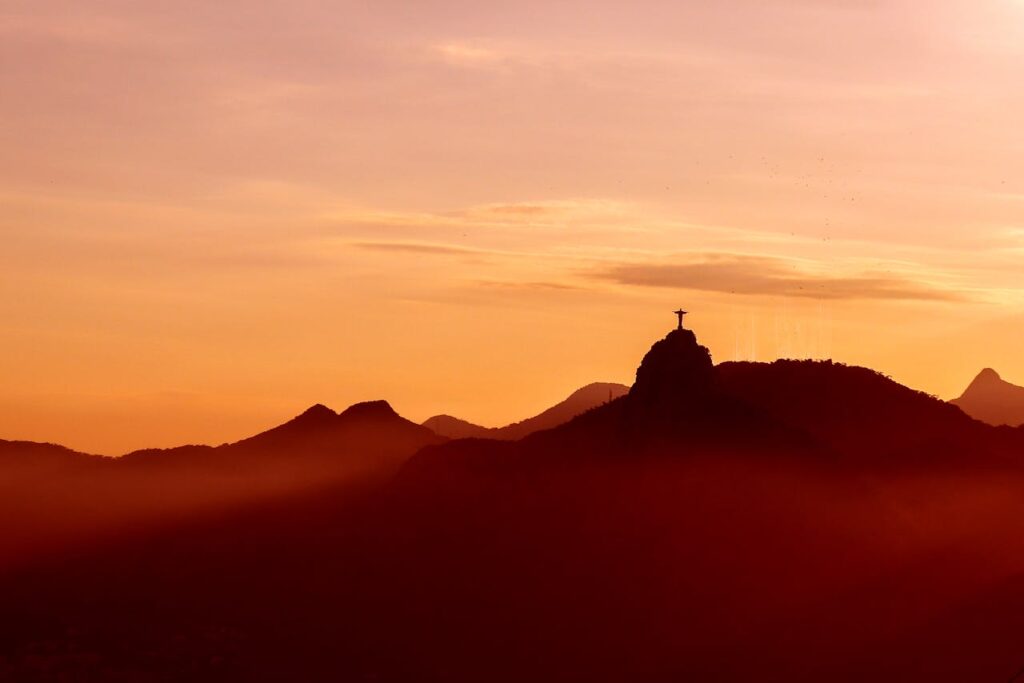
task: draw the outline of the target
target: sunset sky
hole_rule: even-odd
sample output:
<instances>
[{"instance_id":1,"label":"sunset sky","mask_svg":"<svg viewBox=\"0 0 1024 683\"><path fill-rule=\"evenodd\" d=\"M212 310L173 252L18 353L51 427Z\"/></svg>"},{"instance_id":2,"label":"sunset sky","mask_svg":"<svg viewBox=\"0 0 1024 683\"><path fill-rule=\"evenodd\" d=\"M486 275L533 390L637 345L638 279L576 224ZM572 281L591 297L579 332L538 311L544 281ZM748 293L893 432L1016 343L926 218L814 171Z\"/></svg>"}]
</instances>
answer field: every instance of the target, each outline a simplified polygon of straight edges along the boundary
<instances>
[{"instance_id":1,"label":"sunset sky","mask_svg":"<svg viewBox=\"0 0 1024 683\"><path fill-rule=\"evenodd\" d=\"M630 381L643 352L673 326L679 305L715 360L825 357L875 368L905 384L949 399L985 366L1024 383L1024 0L824 0L416 2L0 0L0 438L43 440L110 455L141 447L234 440L279 423L318 401L340 409L356 401L383 398L416 422L442 411L492 426L534 414L590 381Z\"/></svg>"}]
</instances>

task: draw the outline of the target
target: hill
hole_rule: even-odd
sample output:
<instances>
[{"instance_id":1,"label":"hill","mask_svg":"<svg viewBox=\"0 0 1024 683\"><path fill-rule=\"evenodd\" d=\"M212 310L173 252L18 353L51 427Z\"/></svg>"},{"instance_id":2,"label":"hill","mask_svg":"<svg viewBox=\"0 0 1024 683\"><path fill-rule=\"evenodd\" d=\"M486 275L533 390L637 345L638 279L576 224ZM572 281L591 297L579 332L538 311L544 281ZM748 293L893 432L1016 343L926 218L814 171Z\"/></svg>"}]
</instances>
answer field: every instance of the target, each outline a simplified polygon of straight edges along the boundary
<instances>
[{"instance_id":1,"label":"hill","mask_svg":"<svg viewBox=\"0 0 1024 683\"><path fill-rule=\"evenodd\" d=\"M267 476L329 481L334 474L355 469L389 470L400 464L403 459L423 446L445 440L429 430L398 415L385 400L354 404L339 414L323 405L315 405L289 421L252 437L216 447L188 446L171 449L142 450L125 455L120 460L125 468L178 468L219 470L249 476L261 473Z\"/></svg>"},{"instance_id":2,"label":"hill","mask_svg":"<svg viewBox=\"0 0 1024 683\"><path fill-rule=\"evenodd\" d=\"M676 330L651 346L628 393L556 427L513 441L463 439L426 445L404 465L396 478L356 492L347 487L307 489L231 510L211 512L0 578L0 676L18 680L107 680L469 682L788 681L1009 680L1022 666L1017 632L1024 609L1024 554L1016 541L1024 531L1022 430L984 426L944 403L866 369L803 361L712 365L710 354L688 330ZM257 436L256 444L315 443L337 430L338 416L318 408L297 424ZM389 427L398 426L379 405L367 409Z\"/></svg>"},{"instance_id":3,"label":"hill","mask_svg":"<svg viewBox=\"0 0 1024 683\"><path fill-rule=\"evenodd\" d=\"M843 365L829 361L806 361L781 360L771 363L724 363L716 367L717 380L724 391L747 402L786 424L804 431L836 451L863 462L876 461L899 465L920 464L919 458L934 466L948 457L955 459L969 456L981 461L986 456L1015 456L1024 445L1022 433L992 430L963 414L960 410L937 398L908 388L870 369Z\"/></svg>"},{"instance_id":4,"label":"hill","mask_svg":"<svg viewBox=\"0 0 1024 683\"><path fill-rule=\"evenodd\" d=\"M498 428L483 427L464 420L447 415L437 415L421 423L437 434L451 439L476 438L503 440L518 440L535 432L556 427L587 411L611 401L627 393L629 388L622 384L597 382L587 385L574 392L564 400L533 417Z\"/></svg>"},{"instance_id":5,"label":"hill","mask_svg":"<svg viewBox=\"0 0 1024 683\"><path fill-rule=\"evenodd\" d=\"M0 471L5 475L0 480L0 487L5 483L9 485L17 478L29 476L44 477L73 468L81 468L101 466L112 460L104 457L74 451L60 445L22 441L9 441L0 439Z\"/></svg>"},{"instance_id":6,"label":"hill","mask_svg":"<svg viewBox=\"0 0 1024 683\"><path fill-rule=\"evenodd\" d=\"M986 368L980 372L960 397L950 401L972 417L992 425L1000 425L1019 426L1024 424L1024 388L1010 383L1002 379L996 371Z\"/></svg>"},{"instance_id":7,"label":"hill","mask_svg":"<svg viewBox=\"0 0 1024 683\"><path fill-rule=\"evenodd\" d=\"M0 549L0 567L68 546L93 543L100 538L198 514L299 492L390 476L406 459L424 446L444 441L431 431L399 416L385 401L354 404L340 414L318 404L288 422L247 439L217 447L201 446L143 450L117 458L94 456L47 444L0 441L0 535L6 540Z\"/></svg>"}]
</instances>

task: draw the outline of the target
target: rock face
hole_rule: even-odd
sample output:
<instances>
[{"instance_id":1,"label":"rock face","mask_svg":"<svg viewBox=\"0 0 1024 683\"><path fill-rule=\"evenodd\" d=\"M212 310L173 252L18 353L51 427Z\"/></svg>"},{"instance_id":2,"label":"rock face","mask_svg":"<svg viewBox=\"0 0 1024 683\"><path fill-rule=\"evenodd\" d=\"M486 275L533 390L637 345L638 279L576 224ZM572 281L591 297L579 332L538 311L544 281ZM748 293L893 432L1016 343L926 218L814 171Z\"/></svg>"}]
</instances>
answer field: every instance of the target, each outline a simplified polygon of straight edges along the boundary
<instances>
[{"instance_id":1,"label":"rock face","mask_svg":"<svg viewBox=\"0 0 1024 683\"><path fill-rule=\"evenodd\" d=\"M709 350L698 343L694 333L686 329L675 329L663 339L655 343L644 357L636 373L636 380L629 393L629 401L639 407L661 411L696 405L703 402L713 390L714 368Z\"/></svg>"},{"instance_id":2,"label":"rock face","mask_svg":"<svg viewBox=\"0 0 1024 683\"><path fill-rule=\"evenodd\" d=\"M994 369L986 368L980 372L960 397L951 401L973 418L992 425L1005 425L1016 426L1024 424L1024 388L1004 381Z\"/></svg>"}]
</instances>

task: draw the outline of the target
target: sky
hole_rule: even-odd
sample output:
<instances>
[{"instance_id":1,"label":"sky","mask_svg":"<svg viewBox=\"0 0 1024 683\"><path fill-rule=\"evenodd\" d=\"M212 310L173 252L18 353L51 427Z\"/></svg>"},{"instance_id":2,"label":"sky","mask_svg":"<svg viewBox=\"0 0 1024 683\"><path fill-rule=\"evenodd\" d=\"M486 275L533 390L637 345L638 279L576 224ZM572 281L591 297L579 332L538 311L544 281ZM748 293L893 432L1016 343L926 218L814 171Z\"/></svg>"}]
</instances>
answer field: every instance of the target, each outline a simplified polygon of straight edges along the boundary
<instances>
[{"instance_id":1,"label":"sky","mask_svg":"<svg viewBox=\"0 0 1024 683\"><path fill-rule=\"evenodd\" d=\"M673 327L679 306L716 361L822 358L872 367L916 389L951 399L985 366L1024 385L1024 61L1023 0L724 0L720 2L573 0L366 2L286 1L0 1L0 438L50 441L109 455L143 447L231 441L272 426L319 402L337 408L382 397L413 421L442 412L494 426L532 415L593 380L629 383L646 348Z\"/></svg>"}]
</instances>

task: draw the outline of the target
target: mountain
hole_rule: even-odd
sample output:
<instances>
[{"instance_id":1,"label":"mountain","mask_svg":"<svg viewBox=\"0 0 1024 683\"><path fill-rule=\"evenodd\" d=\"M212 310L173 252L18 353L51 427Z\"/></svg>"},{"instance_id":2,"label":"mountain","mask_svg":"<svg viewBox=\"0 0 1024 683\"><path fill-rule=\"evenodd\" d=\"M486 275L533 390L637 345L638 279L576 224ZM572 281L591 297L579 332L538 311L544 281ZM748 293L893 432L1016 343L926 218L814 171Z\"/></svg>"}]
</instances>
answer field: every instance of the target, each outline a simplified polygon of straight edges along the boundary
<instances>
[{"instance_id":1,"label":"mountain","mask_svg":"<svg viewBox=\"0 0 1024 683\"><path fill-rule=\"evenodd\" d=\"M101 537L214 510L242 505L308 490L341 485L353 486L392 475L405 460L424 446L444 441L428 429L402 418L384 400L353 405L339 414L319 404L287 422L247 439L215 447L198 445L137 451L118 458L92 456L49 444L0 441L0 538L0 567L55 549L96 542Z\"/></svg>"},{"instance_id":2,"label":"mountain","mask_svg":"<svg viewBox=\"0 0 1024 683\"><path fill-rule=\"evenodd\" d=\"M481 491L511 479L548 478L553 469L634 466L640 463L710 457L717 453L725 456L790 457L826 459L834 456L826 444L818 443L810 434L727 392L719 383L709 350L699 344L692 330L676 329L652 346L638 367L634 384L625 395L584 413L555 428L533 433L518 441L497 443L478 440L455 440L421 450L403 466L398 482L399 487L456 497L462 489Z\"/></svg>"},{"instance_id":3,"label":"mountain","mask_svg":"<svg viewBox=\"0 0 1024 683\"><path fill-rule=\"evenodd\" d=\"M651 453L663 455L716 450L788 453L856 466L916 467L942 465L971 458L978 463L991 459L1014 459L1024 451L1024 431L998 431L977 422L944 401L902 385L873 370L827 361L782 360L771 363L730 362L714 366L709 351L698 343L692 331L679 328L654 344L641 362L628 394L579 416L560 427L526 437L519 447L499 450L485 444L447 444L421 452L406 469L423 467L426 460L474 461L477 468L487 466L486 451L500 452L503 462L523 462L559 458Z\"/></svg>"},{"instance_id":4,"label":"mountain","mask_svg":"<svg viewBox=\"0 0 1024 683\"><path fill-rule=\"evenodd\" d=\"M498 438L497 434L501 428L490 428L478 425L462 419L445 414L441 414L430 417L421 424L439 435L452 439L479 438Z\"/></svg>"},{"instance_id":5,"label":"mountain","mask_svg":"<svg viewBox=\"0 0 1024 683\"><path fill-rule=\"evenodd\" d=\"M873 370L827 361L780 360L770 363L730 362L716 366L716 379L723 390L789 426L802 430L835 451L862 462L873 461L899 465L916 461L916 453L934 465L945 455L956 458L972 452L980 459L984 454L1013 455L1024 443L1024 434L1013 435L994 431L964 415L960 410L937 398L904 386Z\"/></svg>"},{"instance_id":6,"label":"mountain","mask_svg":"<svg viewBox=\"0 0 1024 683\"><path fill-rule=\"evenodd\" d=\"M503 440L518 440L535 432L556 427L587 411L616 399L628 392L628 387L615 383L603 383L599 382L587 385L574 392L564 400L533 417L498 428L487 428L447 415L438 415L430 418L421 424L437 434L451 439L480 438Z\"/></svg>"},{"instance_id":7,"label":"mountain","mask_svg":"<svg viewBox=\"0 0 1024 683\"><path fill-rule=\"evenodd\" d=\"M535 682L811 681L1010 680L1022 664L1018 634L1024 621L1024 553L1016 542L1024 532L1024 452L1018 430L984 426L944 403L864 368L807 361L715 364L690 331L677 330L655 343L643 359L629 393L554 427L514 441L463 439L427 445L407 461L396 478L368 489L307 488L255 505L199 515L0 579L0 677L13 680L376 681ZM280 452L280 443L335 443L340 417L318 407L243 447ZM389 429L400 425L380 403L354 411Z\"/></svg>"},{"instance_id":8,"label":"mountain","mask_svg":"<svg viewBox=\"0 0 1024 683\"><path fill-rule=\"evenodd\" d=\"M240 472L238 466L272 468L279 474L298 471L311 467L320 475L328 474L334 468L348 469L354 466L376 469L394 467L403 459L423 446L445 441L430 430L398 415L386 401L371 401L352 405L339 414L319 403L285 423L246 439L216 447L198 446L137 451L123 456L120 461L131 466L152 466L229 467Z\"/></svg>"},{"instance_id":9,"label":"mountain","mask_svg":"<svg viewBox=\"0 0 1024 683\"><path fill-rule=\"evenodd\" d=\"M994 369L986 368L980 372L960 397L949 401L972 417L988 424L1017 426L1024 425L1024 387L1005 382Z\"/></svg>"},{"instance_id":10,"label":"mountain","mask_svg":"<svg viewBox=\"0 0 1024 683\"><path fill-rule=\"evenodd\" d=\"M131 526L121 537L0 577L0 679L260 681L309 680L556 682L789 681L1010 680L1021 665L1018 633L1024 621L1024 553L1016 542L1024 532L1024 430L978 423L956 408L870 370L829 362L715 363L693 333L679 328L655 343L641 361L629 392L560 424L515 440L461 439L447 441L401 418L385 402L360 403L339 415L320 405L276 428L235 444L141 453L96 469L122 474L74 480L87 503L69 506L40 486L27 487L52 517L75 516L112 505ZM224 509L189 502L189 514L148 526L137 524L139 508L118 507L126 487L148 501L196 496L249 472L265 483L279 481L288 468L311 477L304 485ZM399 475L354 490L342 476L321 487L310 482L345 461L377 461L369 452L392 453ZM17 532L25 517L0 514Z\"/></svg>"},{"instance_id":11,"label":"mountain","mask_svg":"<svg viewBox=\"0 0 1024 683\"><path fill-rule=\"evenodd\" d=\"M0 440L0 472L4 475L0 482L1 487L4 482L11 483L15 478L24 476L45 477L60 473L73 468L77 469L100 466L109 463L112 459L75 451L56 444Z\"/></svg>"}]
</instances>

